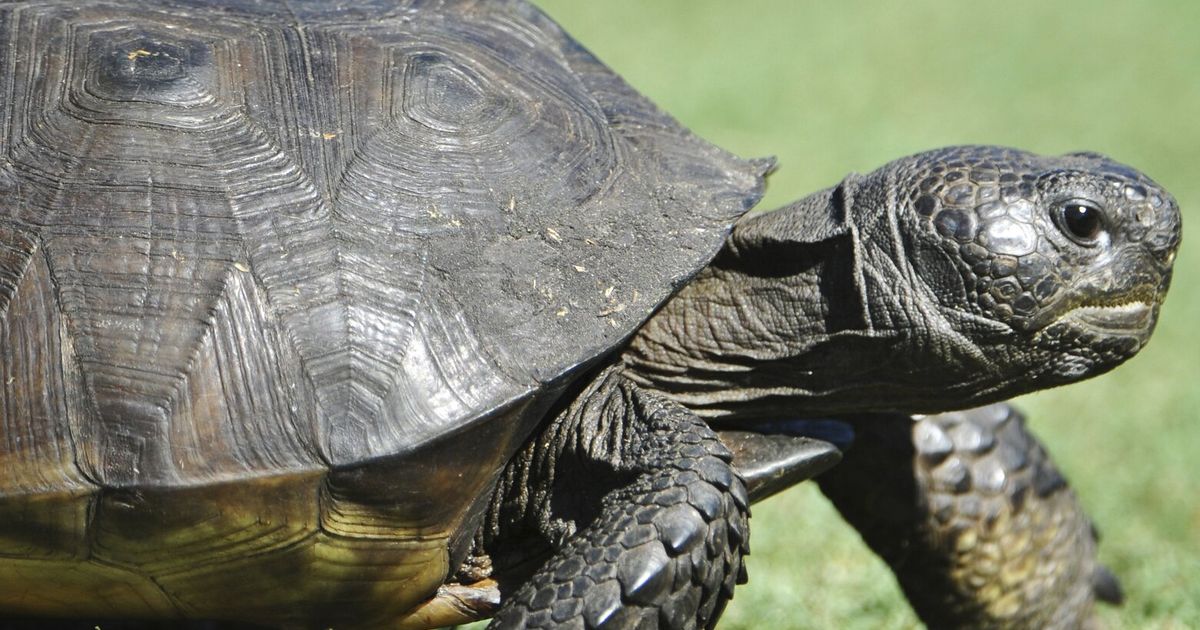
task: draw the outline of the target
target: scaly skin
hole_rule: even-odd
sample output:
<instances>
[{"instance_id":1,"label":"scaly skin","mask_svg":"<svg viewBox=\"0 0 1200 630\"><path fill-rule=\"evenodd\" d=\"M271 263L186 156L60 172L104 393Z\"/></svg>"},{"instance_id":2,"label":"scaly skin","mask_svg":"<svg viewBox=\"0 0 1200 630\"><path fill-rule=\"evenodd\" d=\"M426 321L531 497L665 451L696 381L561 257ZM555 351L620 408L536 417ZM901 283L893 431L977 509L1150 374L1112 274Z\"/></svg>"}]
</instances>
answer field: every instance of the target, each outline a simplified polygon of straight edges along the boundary
<instances>
[{"instance_id":1,"label":"scaly skin","mask_svg":"<svg viewBox=\"0 0 1200 630\"><path fill-rule=\"evenodd\" d=\"M1096 539L1092 525L1043 447L1024 427L1024 418L1010 405L994 405L967 411L911 419L906 416L883 415L852 418L857 437L840 466L818 478L821 489L876 553L890 565L918 615L931 628L1065 629L1091 627L1094 597L1120 603L1119 584L1095 559Z\"/></svg>"},{"instance_id":2,"label":"scaly skin","mask_svg":"<svg viewBox=\"0 0 1200 630\"><path fill-rule=\"evenodd\" d=\"M494 528L486 532L481 545L491 553L503 591L520 584L506 599L489 628L700 628L714 625L739 578L744 579L742 556L748 552L749 495L730 463L732 456L711 429L687 410L635 386L615 369L605 370L573 404L558 415L542 438L531 442L507 470L488 521ZM527 580L522 566L531 548L555 549L552 556ZM598 501L589 493L603 493Z\"/></svg>"}]
</instances>

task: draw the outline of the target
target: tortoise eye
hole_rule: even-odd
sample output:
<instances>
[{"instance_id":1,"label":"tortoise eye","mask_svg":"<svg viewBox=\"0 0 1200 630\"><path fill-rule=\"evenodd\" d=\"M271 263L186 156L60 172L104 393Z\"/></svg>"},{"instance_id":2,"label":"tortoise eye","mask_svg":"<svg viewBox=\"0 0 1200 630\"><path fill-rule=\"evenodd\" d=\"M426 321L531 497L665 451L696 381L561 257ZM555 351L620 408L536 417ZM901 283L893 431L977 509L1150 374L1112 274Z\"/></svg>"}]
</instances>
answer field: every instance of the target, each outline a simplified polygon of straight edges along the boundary
<instances>
[{"instance_id":1,"label":"tortoise eye","mask_svg":"<svg viewBox=\"0 0 1200 630\"><path fill-rule=\"evenodd\" d=\"M1096 206L1090 202L1078 200L1071 200L1059 205L1056 218L1060 228L1069 238L1082 245L1094 245L1103 230L1104 224L1102 211Z\"/></svg>"}]
</instances>

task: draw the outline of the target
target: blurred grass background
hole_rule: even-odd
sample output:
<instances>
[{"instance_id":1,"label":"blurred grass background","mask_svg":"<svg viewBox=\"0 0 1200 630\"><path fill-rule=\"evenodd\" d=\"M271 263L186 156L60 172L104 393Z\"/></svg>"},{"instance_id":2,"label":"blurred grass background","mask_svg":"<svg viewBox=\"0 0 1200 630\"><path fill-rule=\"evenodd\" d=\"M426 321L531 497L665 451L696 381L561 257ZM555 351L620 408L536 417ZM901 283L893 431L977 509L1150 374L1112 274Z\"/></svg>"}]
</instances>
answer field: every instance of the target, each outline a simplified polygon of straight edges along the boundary
<instances>
[{"instance_id":1,"label":"blurred grass background","mask_svg":"<svg viewBox=\"0 0 1200 630\"><path fill-rule=\"evenodd\" d=\"M1145 171L1178 196L1189 231L1200 229L1200 7L1195 1L954 3L922 0L901 3L695 0L534 0L631 83L702 136L743 156L778 155L782 163L762 207L773 207L839 180L847 171L868 171L895 157L941 145L968 143L1006 144L1054 154L1079 149L1100 150ZM1123 580L1129 599L1123 608L1102 611L1111 628L1200 628L1200 342L1194 328L1200 308L1200 244L1187 236L1156 338L1138 358L1100 379L1026 398L1020 402L1104 533L1101 556ZM749 584L739 589L721 628L909 628L918 625L890 576L809 484L755 507Z\"/></svg>"}]
</instances>

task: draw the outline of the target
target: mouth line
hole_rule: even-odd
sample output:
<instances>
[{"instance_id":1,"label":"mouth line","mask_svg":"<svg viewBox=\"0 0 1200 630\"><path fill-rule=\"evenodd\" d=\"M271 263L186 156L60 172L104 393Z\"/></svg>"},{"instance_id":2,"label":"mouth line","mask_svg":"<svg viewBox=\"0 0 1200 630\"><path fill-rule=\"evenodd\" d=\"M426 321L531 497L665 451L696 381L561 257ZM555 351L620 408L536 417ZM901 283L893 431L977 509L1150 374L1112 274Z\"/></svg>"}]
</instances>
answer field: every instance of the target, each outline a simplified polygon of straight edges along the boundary
<instances>
[{"instance_id":1,"label":"mouth line","mask_svg":"<svg viewBox=\"0 0 1200 630\"><path fill-rule=\"evenodd\" d=\"M1154 305L1141 299L1132 299L1128 301L1104 304L1085 304L1070 310L1060 318L1059 322L1071 322L1101 332L1136 332L1145 331L1153 322Z\"/></svg>"}]
</instances>

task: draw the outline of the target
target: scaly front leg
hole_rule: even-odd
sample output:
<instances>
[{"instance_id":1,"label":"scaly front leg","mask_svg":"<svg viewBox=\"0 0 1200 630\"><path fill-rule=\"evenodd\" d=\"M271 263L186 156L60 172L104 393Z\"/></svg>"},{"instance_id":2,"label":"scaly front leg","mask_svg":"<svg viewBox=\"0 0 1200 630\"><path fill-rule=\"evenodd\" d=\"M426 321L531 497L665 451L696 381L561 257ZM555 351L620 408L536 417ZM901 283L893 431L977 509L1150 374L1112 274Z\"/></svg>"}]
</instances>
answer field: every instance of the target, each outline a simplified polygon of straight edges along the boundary
<instances>
[{"instance_id":1,"label":"scaly front leg","mask_svg":"<svg viewBox=\"0 0 1200 630\"><path fill-rule=\"evenodd\" d=\"M682 407L641 389L612 368L602 374L517 457L505 473L484 534L483 548L490 550L502 588L510 582L520 585L508 595L490 628L707 628L715 623L739 578L744 579L743 556L748 550L748 493L730 462L732 454L705 423ZM525 555L541 541L550 557L526 579L521 579L520 557L512 565L505 554Z\"/></svg>"},{"instance_id":2,"label":"scaly front leg","mask_svg":"<svg viewBox=\"0 0 1200 630\"><path fill-rule=\"evenodd\" d=\"M1096 559L1096 537L1092 526L1066 482L1036 438L1026 430L1023 416L1009 404L997 404L968 411L913 418L901 415L862 416L851 419L857 438L839 466L818 478L822 490L871 547L890 565L916 612L930 628L1078 628L1090 625L1094 599L1119 603L1122 594L1117 580Z\"/></svg>"}]
</instances>

